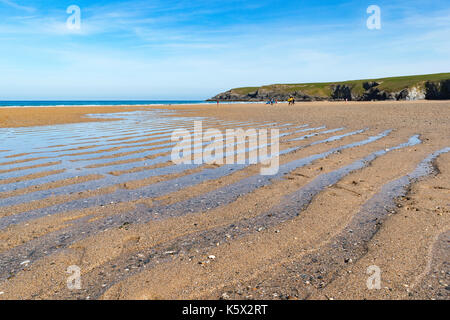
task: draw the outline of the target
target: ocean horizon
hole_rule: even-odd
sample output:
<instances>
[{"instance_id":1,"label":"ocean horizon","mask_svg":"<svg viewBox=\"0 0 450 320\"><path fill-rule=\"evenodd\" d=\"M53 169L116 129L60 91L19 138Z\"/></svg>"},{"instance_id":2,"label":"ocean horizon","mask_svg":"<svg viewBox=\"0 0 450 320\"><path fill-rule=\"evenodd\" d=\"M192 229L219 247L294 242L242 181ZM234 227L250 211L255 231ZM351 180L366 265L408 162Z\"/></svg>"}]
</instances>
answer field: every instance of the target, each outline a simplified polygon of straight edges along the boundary
<instances>
[{"instance_id":1,"label":"ocean horizon","mask_svg":"<svg viewBox=\"0 0 450 320\"><path fill-rule=\"evenodd\" d=\"M202 100L4 100L0 102L0 107L35 107L58 106L129 106L127 105L136 106L161 105L172 105L195 104L202 104L215 103Z\"/></svg>"}]
</instances>

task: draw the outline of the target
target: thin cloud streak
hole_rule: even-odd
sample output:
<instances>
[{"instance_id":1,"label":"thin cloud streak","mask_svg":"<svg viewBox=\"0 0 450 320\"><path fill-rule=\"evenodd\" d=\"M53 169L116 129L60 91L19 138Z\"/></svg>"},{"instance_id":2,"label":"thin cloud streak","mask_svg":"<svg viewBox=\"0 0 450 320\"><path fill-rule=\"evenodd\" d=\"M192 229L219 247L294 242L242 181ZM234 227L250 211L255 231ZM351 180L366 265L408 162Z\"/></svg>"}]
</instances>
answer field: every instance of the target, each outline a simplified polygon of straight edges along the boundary
<instances>
[{"instance_id":1,"label":"thin cloud streak","mask_svg":"<svg viewBox=\"0 0 450 320\"><path fill-rule=\"evenodd\" d=\"M0 0L0 3L2 3L6 5L15 9L22 10L29 12L33 12L37 10L35 8L26 6L20 5L10 0Z\"/></svg>"}]
</instances>

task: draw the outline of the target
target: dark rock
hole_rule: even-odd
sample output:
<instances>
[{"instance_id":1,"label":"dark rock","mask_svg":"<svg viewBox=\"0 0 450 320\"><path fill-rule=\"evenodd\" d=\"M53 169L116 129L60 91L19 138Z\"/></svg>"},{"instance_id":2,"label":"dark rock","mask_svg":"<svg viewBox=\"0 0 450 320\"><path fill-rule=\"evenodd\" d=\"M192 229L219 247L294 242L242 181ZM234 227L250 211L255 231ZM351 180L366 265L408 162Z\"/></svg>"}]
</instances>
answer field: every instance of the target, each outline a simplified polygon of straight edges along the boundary
<instances>
[{"instance_id":1,"label":"dark rock","mask_svg":"<svg viewBox=\"0 0 450 320\"><path fill-rule=\"evenodd\" d=\"M425 83L425 87L426 91L425 95L426 99L431 100L437 100L450 99L450 80L442 80L444 81L436 82L431 82L429 81Z\"/></svg>"},{"instance_id":2,"label":"dark rock","mask_svg":"<svg viewBox=\"0 0 450 320\"><path fill-rule=\"evenodd\" d=\"M396 100L406 100L409 94L409 90L408 89L404 89L402 90L396 94Z\"/></svg>"},{"instance_id":3,"label":"dark rock","mask_svg":"<svg viewBox=\"0 0 450 320\"><path fill-rule=\"evenodd\" d=\"M362 86L363 86L363 87L366 91L371 89L371 88L375 87L379 85L379 83L375 82L364 82Z\"/></svg>"},{"instance_id":4,"label":"dark rock","mask_svg":"<svg viewBox=\"0 0 450 320\"><path fill-rule=\"evenodd\" d=\"M390 100L392 99L390 94L375 87L371 87L373 88L368 89L362 96L360 100L365 101L379 100L383 101L386 100Z\"/></svg>"},{"instance_id":5,"label":"dark rock","mask_svg":"<svg viewBox=\"0 0 450 320\"><path fill-rule=\"evenodd\" d=\"M352 100L352 88L346 85L342 85L338 84L333 89L331 97L334 100Z\"/></svg>"}]
</instances>

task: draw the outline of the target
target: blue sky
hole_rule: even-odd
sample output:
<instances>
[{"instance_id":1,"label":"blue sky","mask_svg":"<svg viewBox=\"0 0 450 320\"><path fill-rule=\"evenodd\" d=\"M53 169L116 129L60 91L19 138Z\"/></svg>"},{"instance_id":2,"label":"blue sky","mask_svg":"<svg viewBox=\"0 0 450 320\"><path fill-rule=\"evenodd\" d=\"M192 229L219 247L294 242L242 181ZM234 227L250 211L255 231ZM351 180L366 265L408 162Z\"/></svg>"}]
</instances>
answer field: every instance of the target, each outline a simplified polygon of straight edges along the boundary
<instances>
[{"instance_id":1,"label":"blue sky","mask_svg":"<svg viewBox=\"0 0 450 320\"><path fill-rule=\"evenodd\" d=\"M389 76L445 72L450 72L450 4L448 0L376 0L364 1L298 0L294 1L256 0L243 1L231 0L161 0L129 1L62 0L52 1L0 0L0 100L11 99L204 99L233 87L280 83L332 81ZM366 10L369 5L378 5L381 9L381 30L369 30L366 26L367 15ZM71 4L81 8L81 30L69 30L65 22L69 16L66 11Z\"/></svg>"}]
</instances>

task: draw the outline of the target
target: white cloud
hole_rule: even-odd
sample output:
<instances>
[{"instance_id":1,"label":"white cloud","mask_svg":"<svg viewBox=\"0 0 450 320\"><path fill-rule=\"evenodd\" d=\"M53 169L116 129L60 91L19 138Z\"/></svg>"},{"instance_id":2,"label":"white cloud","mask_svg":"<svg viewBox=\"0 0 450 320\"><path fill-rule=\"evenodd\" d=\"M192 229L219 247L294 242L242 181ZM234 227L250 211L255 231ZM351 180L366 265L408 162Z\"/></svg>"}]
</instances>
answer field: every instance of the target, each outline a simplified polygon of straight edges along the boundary
<instances>
[{"instance_id":1,"label":"white cloud","mask_svg":"<svg viewBox=\"0 0 450 320\"><path fill-rule=\"evenodd\" d=\"M0 3L2 3L15 9L23 10L28 12L32 12L35 11L35 8L30 7L17 4L17 3L10 0L0 0Z\"/></svg>"}]
</instances>

